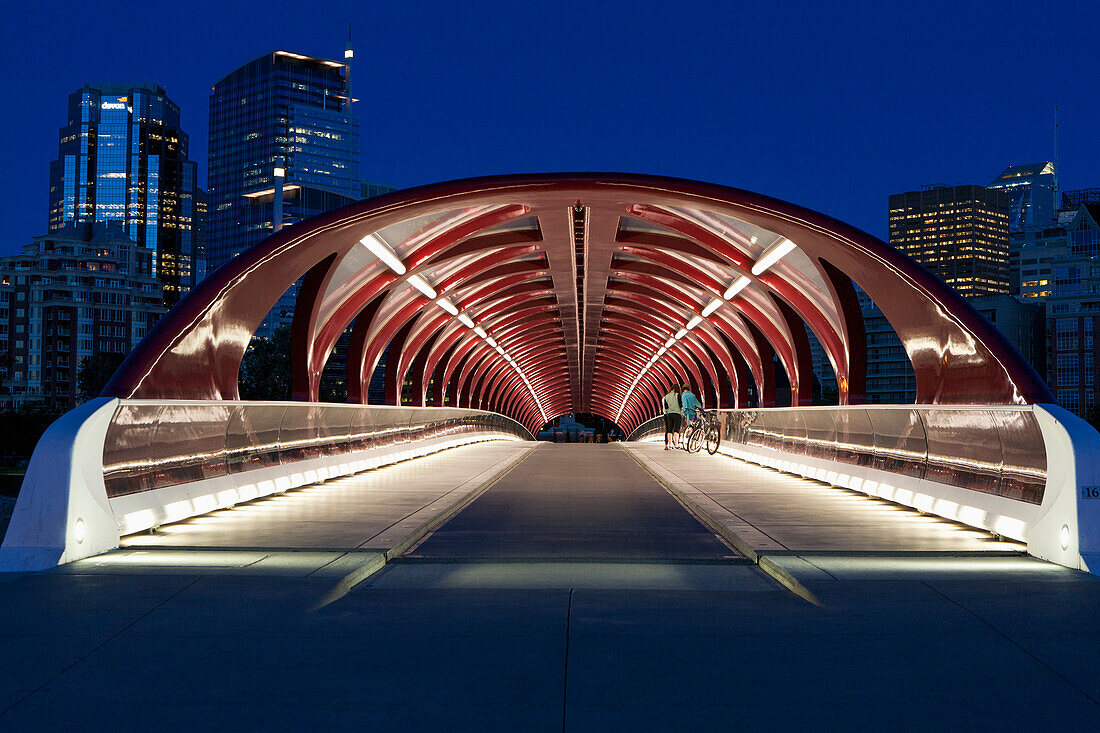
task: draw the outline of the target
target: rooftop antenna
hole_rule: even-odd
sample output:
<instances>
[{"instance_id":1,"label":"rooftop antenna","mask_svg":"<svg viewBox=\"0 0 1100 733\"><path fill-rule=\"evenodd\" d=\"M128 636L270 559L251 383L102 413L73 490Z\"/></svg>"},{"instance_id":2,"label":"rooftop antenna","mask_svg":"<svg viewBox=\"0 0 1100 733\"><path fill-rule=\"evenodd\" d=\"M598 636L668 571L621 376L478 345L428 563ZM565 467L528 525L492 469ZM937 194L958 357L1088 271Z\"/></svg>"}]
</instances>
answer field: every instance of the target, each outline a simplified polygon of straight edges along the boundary
<instances>
[{"instance_id":1,"label":"rooftop antenna","mask_svg":"<svg viewBox=\"0 0 1100 733\"><path fill-rule=\"evenodd\" d=\"M1054 133L1053 137L1054 151L1054 195L1056 209L1058 206L1058 200L1059 187L1058 183L1059 165L1059 124L1058 107L1056 104L1054 112Z\"/></svg>"}]
</instances>

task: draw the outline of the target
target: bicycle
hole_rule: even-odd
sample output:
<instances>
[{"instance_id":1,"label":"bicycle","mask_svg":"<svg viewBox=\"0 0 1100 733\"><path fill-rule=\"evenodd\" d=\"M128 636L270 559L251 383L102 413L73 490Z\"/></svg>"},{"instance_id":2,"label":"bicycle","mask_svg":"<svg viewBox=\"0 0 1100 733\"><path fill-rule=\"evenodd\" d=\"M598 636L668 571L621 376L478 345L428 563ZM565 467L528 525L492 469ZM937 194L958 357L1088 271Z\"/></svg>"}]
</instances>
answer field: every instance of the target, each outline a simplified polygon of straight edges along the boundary
<instances>
[{"instance_id":1,"label":"bicycle","mask_svg":"<svg viewBox=\"0 0 1100 733\"><path fill-rule=\"evenodd\" d=\"M696 453L704 446L710 455L714 455L718 450L721 438L720 422L717 411L709 411L699 410L686 429L684 436L685 449L690 453Z\"/></svg>"}]
</instances>

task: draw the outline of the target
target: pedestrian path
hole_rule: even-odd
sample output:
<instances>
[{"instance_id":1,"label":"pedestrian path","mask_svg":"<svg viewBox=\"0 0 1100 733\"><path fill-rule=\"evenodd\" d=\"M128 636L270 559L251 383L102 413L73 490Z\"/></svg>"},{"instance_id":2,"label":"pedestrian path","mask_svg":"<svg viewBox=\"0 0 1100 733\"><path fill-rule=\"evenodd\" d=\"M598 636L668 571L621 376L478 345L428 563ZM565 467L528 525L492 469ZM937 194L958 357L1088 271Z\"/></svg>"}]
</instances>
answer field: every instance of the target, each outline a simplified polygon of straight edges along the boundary
<instances>
[{"instance_id":1,"label":"pedestrian path","mask_svg":"<svg viewBox=\"0 0 1100 733\"><path fill-rule=\"evenodd\" d=\"M629 456L610 444L548 444L526 457L482 495L410 554L423 559L632 560L723 560L737 555L703 526Z\"/></svg>"},{"instance_id":2,"label":"pedestrian path","mask_svg":"<svg viewBox=\"0 0 1100 733\"><path fill-rule=\"evenodd\" d=\"M627 443L620 446L663 483L680 492L707 515L731 531L756 552L776 554L803 553L1023 553L1024 546L1010 541L997 541L992 535L960 524L851 491L724 456L664 450L660 443Z\"/></svg>"}]
</instances>

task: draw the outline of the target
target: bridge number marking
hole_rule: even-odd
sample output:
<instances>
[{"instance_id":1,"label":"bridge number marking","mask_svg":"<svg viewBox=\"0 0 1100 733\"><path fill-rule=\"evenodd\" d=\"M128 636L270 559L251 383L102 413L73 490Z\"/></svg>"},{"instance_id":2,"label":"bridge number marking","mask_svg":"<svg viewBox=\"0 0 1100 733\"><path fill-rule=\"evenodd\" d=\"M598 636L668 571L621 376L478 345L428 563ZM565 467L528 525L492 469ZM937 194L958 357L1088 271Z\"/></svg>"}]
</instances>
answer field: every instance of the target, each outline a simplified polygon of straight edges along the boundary
<instances>
[{"instance_id":1,"label":"bridge number marking","mask_svg":"<svg viewBox=\"0 0 1100 733\"><path fill-rule=\"evenodd\" d=\"M1081 486L1081 497L1084 499L1100 499L1100 486Z\"/></svg>"}]
</instances>

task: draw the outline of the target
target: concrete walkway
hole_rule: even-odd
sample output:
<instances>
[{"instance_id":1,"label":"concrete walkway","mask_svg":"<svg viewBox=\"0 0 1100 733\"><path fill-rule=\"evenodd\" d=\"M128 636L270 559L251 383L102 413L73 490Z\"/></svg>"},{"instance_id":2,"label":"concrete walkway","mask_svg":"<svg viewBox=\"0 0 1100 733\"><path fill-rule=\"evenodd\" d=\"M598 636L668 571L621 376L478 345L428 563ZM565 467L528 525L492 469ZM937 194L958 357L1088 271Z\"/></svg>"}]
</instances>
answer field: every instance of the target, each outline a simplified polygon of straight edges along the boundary
<instances>
[{"instance_id":1,"label":"concrete walkway","mask_svg":"<svg viewBox=\"0 0 1100 733\"><path fill-rule=\"evenodd\" d=\"M767 730L1092 729L1100 715L1100 579L1032 559L984 553L967 556L829 552L777 555L824 603L807 604L692 528L682 507L657 490L617 446L542 446L424 543L323 607L336 579L319 572L293 573L264 561L227 570L217 565L151 563L158 553L228 555L245 550L149 548L128 562L0 578L0 730L291 730L452 731ZM582 480L605 466L635 490ZM431 479L428 458L408 463L410 487ZM678 535L695 547L690 557L665 557ZM617 530L605 536L584 518L592 512ZM564 478L528 487L523 477L548 472ZM604 556L583 562L587 550ZM591 459L597 469L577 471Z\"/></svg>"},{"instance_id":2,"label":"concrete walkway","mask_svg":"<svg viewBox=\"0 0 1100 733\"><path fill-rule=\"evenodd\" d=\"M660 443L630 443L621 446L664 483L682 492L716 521L730 529L757 552L769 554L822 553L1022 553L1025 547L1015 542L995 540L990 534L937 517L923 515L912 509L721 455L691 454L679 450L665 451Z\"/></svg>"},{"instance_id":3,"label":"concrete walkway","mask_svg":"<svg viewBox=\"0 0 1100 733\"><path fill-rule=\"evenodd\" d=\"M533 453L411 554L420 559L565 559L588 560L718 560L732 557L736 554L708 531L631 458L611 445L587 444L550 444Z\"/></svg>"}]
</instances>

